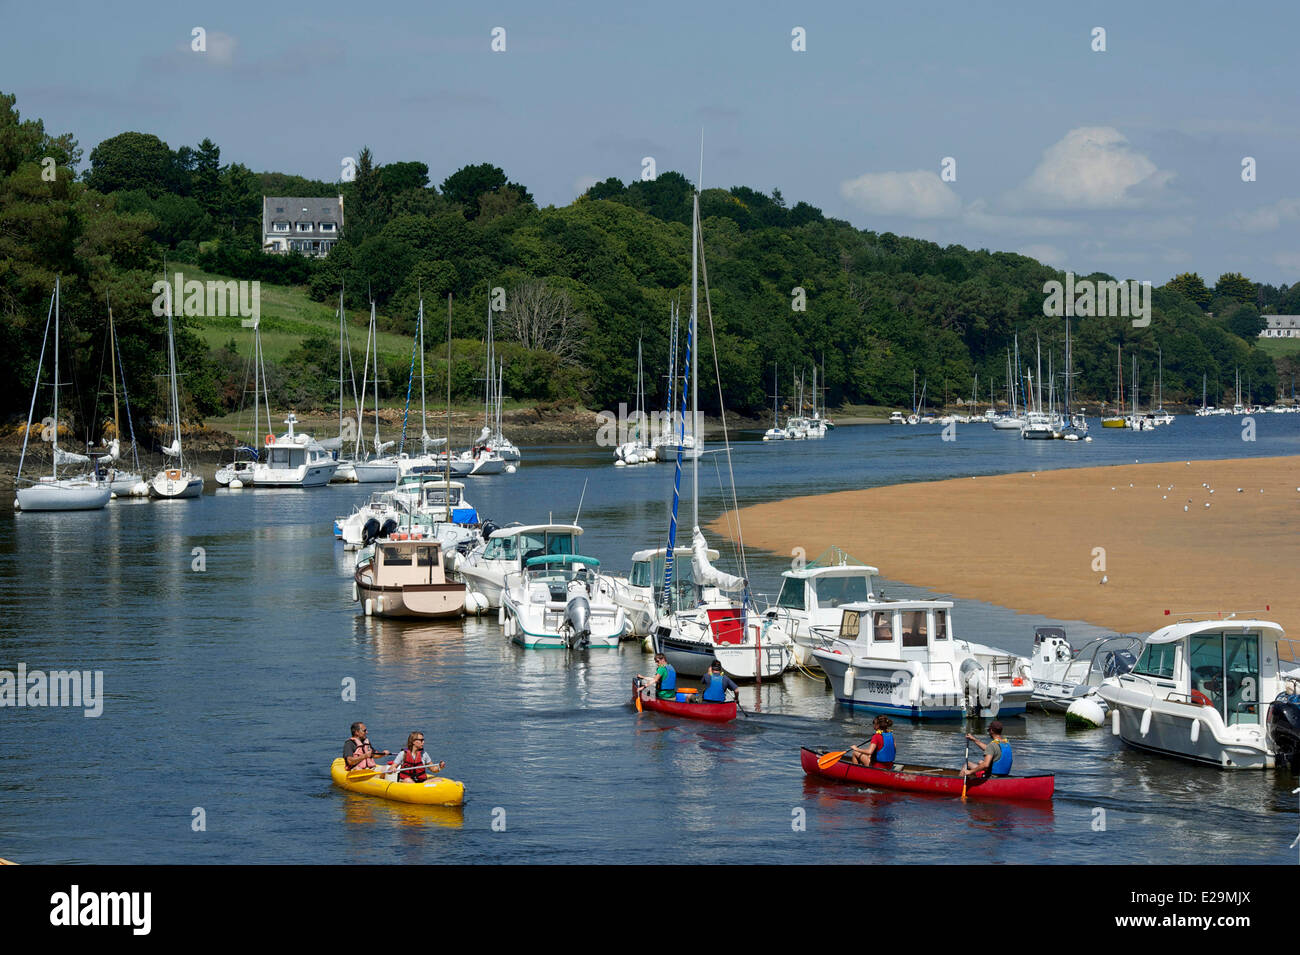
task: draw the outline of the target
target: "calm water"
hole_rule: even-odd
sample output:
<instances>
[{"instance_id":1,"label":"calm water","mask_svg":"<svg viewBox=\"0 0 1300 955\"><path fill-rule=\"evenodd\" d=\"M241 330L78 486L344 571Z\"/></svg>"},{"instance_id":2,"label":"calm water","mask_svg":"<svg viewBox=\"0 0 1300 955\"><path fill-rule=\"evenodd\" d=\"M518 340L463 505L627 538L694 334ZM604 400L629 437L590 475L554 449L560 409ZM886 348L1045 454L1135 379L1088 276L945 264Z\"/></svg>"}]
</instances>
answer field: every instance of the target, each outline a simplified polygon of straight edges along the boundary
<instances>
[{"instance_id":1,"label":"calm water","mask_svg":"<svg viewBox=\"0 0 1300 955\"><path fill-rule=\"evenodd\" d=\"M1056 772L1058 796L1049 809L917 798L807 781L799 767L800 744L838 749L869 736L868 719L838 710L821 681L797 675L741 693L751 719L711 728L634 712L628 705L631 677L649 666L637 647L583 655L519 650L504 640L494 618L442 625L366 620L351 600L350 558L332 538L330 521L369 496L369 489L352 486L306 491L222 491L192 502L115 502L103 513L0 517L0 667L103 670L106 700L102 717L90 720L74 709L0 709L0 856L26 862L621 862L629 860L783 862L1294 862L1297 823L1295 780L1286 773L1231 774L1138 754L1104 732L1067 730L1061 718L1037 716L1007 720L1020 772ZM1098 464L1300 453L1300 416L1257 417L1257 441L1243 443L1236 418L1184 419L1151 434L1094 430L1093 443L1031 442L981 426L959 426L957 442L941 442L938 426L838 428L824 441L768 446L741 435L732 455L740 503L909 480ZM608 452L585 447L527 448L519 474L471 481L467 493L482 514L498 522L572 519L582 496L583 549L624 572L633 550L663 542L673 469L668 464L614 469ZM378 747L398 750L412 728L427 732L429 751L469 788L464 810L400 806L333 788L327 770L356 718L365 720ZM960 635L1025 653L1042 618L960 600L954 622ZM959 763L964 751L959 727L899 724L899 750L908 761ZM701 465L702 518L718 515L728 462L714 454ZM772 593L788 558L750 554L756 589ZM1076 645L1096 629L1066 621ZM355 679L358 702L343 702L341 686ZM206 832L191 829L196 806L205 811ZM191 570L195 547L204 548L206 570ZM795 831L796 810L804 810L807 831ZM921 592L890 583L891 596Z\"/></svg>"}]
</instances>

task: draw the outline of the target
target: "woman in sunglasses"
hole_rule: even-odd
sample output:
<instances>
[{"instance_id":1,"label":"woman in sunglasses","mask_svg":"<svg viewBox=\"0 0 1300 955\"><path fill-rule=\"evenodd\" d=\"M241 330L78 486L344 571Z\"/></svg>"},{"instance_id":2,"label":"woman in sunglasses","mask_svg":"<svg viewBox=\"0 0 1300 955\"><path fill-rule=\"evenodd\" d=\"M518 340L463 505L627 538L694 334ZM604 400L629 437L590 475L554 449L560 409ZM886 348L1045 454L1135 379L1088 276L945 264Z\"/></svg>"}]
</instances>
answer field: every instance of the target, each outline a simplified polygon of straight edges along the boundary
<instances>
[{"instance_id":1,"label":"woman in sunglasses","mask_svg":"<svg viewBox=\"0 0 1300 955\"><path fill-rule=\"evenodd\" d=\"M390 769L398 769L398 782L410 782L421 783L426 781L431 772L436 773L445 768L445 761L434 764L424 749L424 733L416 731L409 734L405 749L390 763Z\"/></svg>"}]
</instances>

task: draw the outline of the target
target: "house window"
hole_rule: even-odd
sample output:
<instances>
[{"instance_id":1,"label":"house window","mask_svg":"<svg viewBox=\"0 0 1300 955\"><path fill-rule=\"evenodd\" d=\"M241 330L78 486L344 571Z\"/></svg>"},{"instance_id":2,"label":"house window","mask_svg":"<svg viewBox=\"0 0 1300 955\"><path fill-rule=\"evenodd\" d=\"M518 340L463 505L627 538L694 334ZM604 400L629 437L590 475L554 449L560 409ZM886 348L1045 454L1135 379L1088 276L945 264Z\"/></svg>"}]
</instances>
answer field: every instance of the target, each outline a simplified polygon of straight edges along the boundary
<instances>
[{"instance_id":1,"label":"house window","mask_svg":"<svg viewBox=\"0 0 1300 955\"><path fill-rule=\"evenodd\" d=\"M335 224L332 222L321 222L319 225L319 231L326 233L331 233L335 231Z\"/></svg>"},{"instance_id":2,"label":"house window","mask_svg":"<svg viewBox=\"0 0 1300 955\"><path fill-rule=\"evenodd\" d=\"M285 213L284 212L284 207L276 207L275 212L281 214Z\"/></svg>"},{"instance_id":3,"label":"house window","mask_svg":"<svg viewBox=\"0 0 1300 955\"><path fill-rule=\"evenodd\" d=\"M272 229L276 232L289 232L289 223L285 222L275 222Z\"/></svg>"},{"instance_id":4,"label":"house window","mask_svg":"<svg viewBox=\"0 0 1300 955\"><path fill-rule=\"evenodd\" d=\"M313 223L309 222L297 222L297 231L300 233L310 233L313 227Z\"/></svg>"}]
</instances>

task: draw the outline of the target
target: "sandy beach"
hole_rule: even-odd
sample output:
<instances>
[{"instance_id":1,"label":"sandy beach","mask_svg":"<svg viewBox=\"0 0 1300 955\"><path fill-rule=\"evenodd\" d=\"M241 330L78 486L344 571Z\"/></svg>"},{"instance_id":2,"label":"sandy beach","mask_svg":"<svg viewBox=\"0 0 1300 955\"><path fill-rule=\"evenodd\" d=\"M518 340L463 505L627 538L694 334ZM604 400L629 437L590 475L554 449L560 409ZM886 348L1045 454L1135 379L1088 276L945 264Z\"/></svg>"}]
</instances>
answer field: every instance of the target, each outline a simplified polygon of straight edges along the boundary
<instances>
[{"instance_id":1,"label":"sandy beach","mask_svg":"<svg viewBox=\"0 0 1300 955\"><path fill-rule=\"evenodd\" d=\"M969 478L856 490L762 504L741 509L746 546L784 555L801 546L810 561L833 544L880 570L882 577L1062 620L1081 620L1119 631L1148 632L1168 622L1162 613L1256 611L1300 636L1300 456L1124 465ZM713 534L727 535L726 519L711 524Z\"/></svg>"}]
</instances>

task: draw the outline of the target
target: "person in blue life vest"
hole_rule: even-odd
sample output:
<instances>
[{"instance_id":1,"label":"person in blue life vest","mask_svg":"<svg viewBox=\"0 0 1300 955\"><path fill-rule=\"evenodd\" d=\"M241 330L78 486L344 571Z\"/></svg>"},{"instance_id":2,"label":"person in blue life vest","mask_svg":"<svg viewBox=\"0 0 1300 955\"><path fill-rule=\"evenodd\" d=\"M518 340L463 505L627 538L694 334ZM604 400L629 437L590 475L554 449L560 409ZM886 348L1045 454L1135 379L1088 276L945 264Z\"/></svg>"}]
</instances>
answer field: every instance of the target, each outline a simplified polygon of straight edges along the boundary
<instances>
[{"instance_id":1,"label":"person in blue life vest","mask_svg":"<svg viewBox=\"0 0 1300 955\"><path fill-rule=\"evenodd\" d=\"M983 750L985 756L978 762L968 761L960 774L964 776L986 775L995 776L1007 776L1011 772L1013 757L1011 745L1002 735L1004 727L1000 721L994 720L989 725L990 742L986 744L970 734L966 734L966 739L973 742Z\"/></svg>"},{"instance_id":2,"label":"person in blue life vest","mask_svg":"<svg viewBox=\"0 0 1300 955\"><path fill-rule=\"evenodd\" d=\"M703 692L700 696L700 701L707 703L726 703L726 690L731 690L734 698L738 699L738 685L728 676L723 671L723 667L718 660L714 659L703 678L704 683Z\"/></svg>"},{"instance_id":3,"label":"person in blue life vest","mask_svg":"<svg viewBox=\"0 0 1300 955\"><path fill-rule=\"evenodd\" d=\"M883 715L877 715L873 722L874 733L865 748L853 746L844 761L863 766L879 766L890 768L894 762L896 750L894 738L891 728L894 722L888 717Z\"/></svg>"},{"instance_id":4,"label":"person in blue life vest","mask_svg":"<svg viewBox=\"0 0 1300 955\"><path fill-rule=\"evenodd\" d=\"M677 693L677 674L663 653L656 653L653 658L656 665L655 675L651 677L637 675L638 684L641 688L642 698L648 700L655 696L662 700L675 700Z\"/></svg>"}]
</instances>

